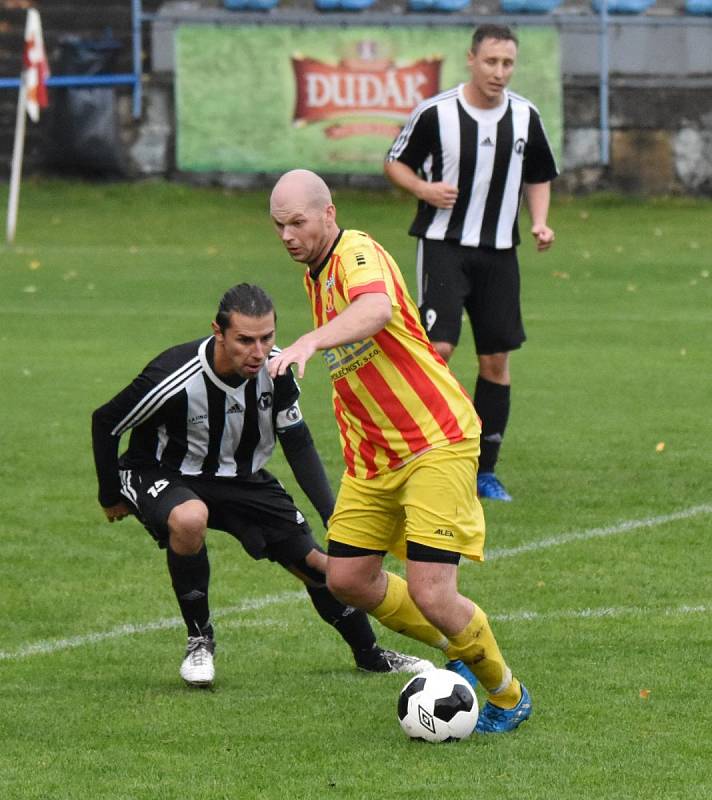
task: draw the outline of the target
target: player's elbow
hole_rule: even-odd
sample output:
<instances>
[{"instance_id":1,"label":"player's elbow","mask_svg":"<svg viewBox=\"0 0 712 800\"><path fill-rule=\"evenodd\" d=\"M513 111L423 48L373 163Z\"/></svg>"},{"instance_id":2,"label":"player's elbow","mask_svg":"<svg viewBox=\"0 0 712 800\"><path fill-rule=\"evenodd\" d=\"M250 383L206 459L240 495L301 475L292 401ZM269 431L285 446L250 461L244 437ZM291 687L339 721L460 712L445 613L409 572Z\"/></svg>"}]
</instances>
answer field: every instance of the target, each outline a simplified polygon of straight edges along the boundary
<instances>
[{"instance_id":1,"label":"player's elbow","mask_svg":"<svg viewBox=\"0 0 712 800\"><path fill-rule=\"evenodd\" d=\"M391 301L388 295L384 294L375 295L372 304L372 314L374 329L381 330L386 327L391 320L393 313Z\"/></svg>"}]
</instances>

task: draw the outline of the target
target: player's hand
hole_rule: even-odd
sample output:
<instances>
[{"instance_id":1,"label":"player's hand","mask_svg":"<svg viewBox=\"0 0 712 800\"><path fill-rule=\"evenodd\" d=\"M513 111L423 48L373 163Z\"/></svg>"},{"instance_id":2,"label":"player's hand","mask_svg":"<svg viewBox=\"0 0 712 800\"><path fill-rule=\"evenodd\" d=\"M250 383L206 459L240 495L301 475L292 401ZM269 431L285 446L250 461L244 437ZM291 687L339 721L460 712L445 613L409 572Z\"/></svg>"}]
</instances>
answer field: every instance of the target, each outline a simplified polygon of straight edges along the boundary
<instances>
[{"instance_id":1,"label":"player's hand","mask_svg":"<svg viewBox=\"0 0 712 800\"><path fill-rule=\"evenodd\" d=\"M307 334L297 340L268 361L268 372L272 378L285 374L290 365L295 365L298 379L303 378L305 370L306 363L316 351L316 348L309 338Z\"/></svg>"},{"instance_id":2,"label":"player's hand","mask_svg":"<svg viewBox=\"0 0 712 800\"><path fill-rule=\"evenodd\" d=\"M535 239L537 250L541 252L550 248L555 239L554 231L545 224L541 224L532 226L531 232Z\"/></svg>"},{"instance_id":3,"label":"player's hand","mask_svg":"<svg viewBox=\"0 0 712 800\"><path fill-rule=\"evenodd\" d=\"M437 208L448 209L453 208L458 196L458 188L447 183L443 182L428 183L424 181L417 194L420 199L432 206Z\"/></svg>"},{"instance_id":4,"label":"player's hand","mask_svg":"<svg viewBox=\"0 0 712 800\"><path fill-rule=\"evenodd\" d=\"M132 513L129 508L122 500L118 503L109 507L103 507L104 513L109 522L119 521Z\"/></svg>"}]
</instances>

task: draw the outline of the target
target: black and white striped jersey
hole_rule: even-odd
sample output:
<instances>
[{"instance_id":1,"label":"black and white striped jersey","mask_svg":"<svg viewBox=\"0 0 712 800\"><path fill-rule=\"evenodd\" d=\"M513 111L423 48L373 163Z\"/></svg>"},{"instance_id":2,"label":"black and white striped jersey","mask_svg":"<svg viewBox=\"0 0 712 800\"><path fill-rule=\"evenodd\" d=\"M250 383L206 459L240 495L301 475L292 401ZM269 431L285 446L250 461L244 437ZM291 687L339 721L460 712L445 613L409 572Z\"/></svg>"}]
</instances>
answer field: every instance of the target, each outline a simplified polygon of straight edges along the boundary
<instances>
[{"instance_id":1,"label":"black and white striped jersey","mask_svg":"<svg viewBox=\"0 0 712 800\"><path fill-rule=\"evenodd\" d=\"M134 469L160 465L189 476L248 477L263 467L272 455L275 445L275 435L303 422L298 400L300 391L291 371L272 380L265 365L256 377L233 386L224 382L213 370L214 336L170 348L152 360L134 380L111 400L93 413L93 445L99 483L99 497L102 505L108 506L118 502L120 486L117 465L118 444L122 434L131 431L128 449L121 459L121 468Z\"/></svg>"},{"instance_id":2,"label":"black and white striped jersey","mask_svg":"<svg viewBox=\"0 0 712 800\"><path fill-rule=\"evenodd\" d=\"M387 161L401 161L430 182L446 182L459 188L458 199L452 209L438 209L420 200L417 213L409 231L411 235L423 238L454 241L466 246L483 246L500 249L510 248L519 244L518 217L523 183L543 183L552 180L559 173L537 109L527 99L506 90L503 103L495 109L485 110L473 107L465 99L462 85L421 102L414 110L387 155Z\"/></svg>"}]
</instances>

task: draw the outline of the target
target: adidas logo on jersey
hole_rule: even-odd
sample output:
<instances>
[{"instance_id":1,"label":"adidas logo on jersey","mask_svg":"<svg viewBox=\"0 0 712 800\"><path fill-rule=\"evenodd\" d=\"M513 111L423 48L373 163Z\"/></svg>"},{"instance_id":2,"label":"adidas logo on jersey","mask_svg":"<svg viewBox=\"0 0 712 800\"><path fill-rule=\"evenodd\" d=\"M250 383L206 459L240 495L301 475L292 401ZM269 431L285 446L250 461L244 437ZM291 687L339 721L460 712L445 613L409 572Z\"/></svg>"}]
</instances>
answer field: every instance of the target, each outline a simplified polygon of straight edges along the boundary
<instances>
[{"instance_id":1,"label":"adidas logo on jersey","mask_svg":"<svg viewBox=\"0 0 712 800\"><path fill-rule=\"evenodd\" d=\"M229 414L241 413L245 410L240 404L236 402L231 406L227 409L226 413Z\"/></svg>"},{"instance_id":2,"label":"adidas logo on jersey","mask_svg":"<svg viewBox=\"0 0 712 800\"><path fill-rule=\"evenodd\" d=\"M480 146L489 146L493 147L494 143L490 137L488 135L480 144Z\"/></svg>"}]
</instances>

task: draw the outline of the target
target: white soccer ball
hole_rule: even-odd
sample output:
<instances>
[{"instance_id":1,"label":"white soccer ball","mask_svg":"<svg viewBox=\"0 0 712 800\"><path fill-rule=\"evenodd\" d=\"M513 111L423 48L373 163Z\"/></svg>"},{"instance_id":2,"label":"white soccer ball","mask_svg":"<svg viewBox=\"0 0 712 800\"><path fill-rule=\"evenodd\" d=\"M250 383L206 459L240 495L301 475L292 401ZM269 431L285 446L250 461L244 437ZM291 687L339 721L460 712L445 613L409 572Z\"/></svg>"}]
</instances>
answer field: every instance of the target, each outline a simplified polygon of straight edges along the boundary
<instances>
[{"instance_id":1,"label":"white soccer ball","mask_svg":"<svg viewBox=\"0 0 712 800\"><path fill-rule=\"evenodd\" d=\"M476 695L470 684L458 674L444 669L433 669L415 676L402 688L398 702L398 717L402 728L409 737L430 742L439 742L465 739L473 733L478 717L478 703Z\"/></svg>"}]
</instances>

